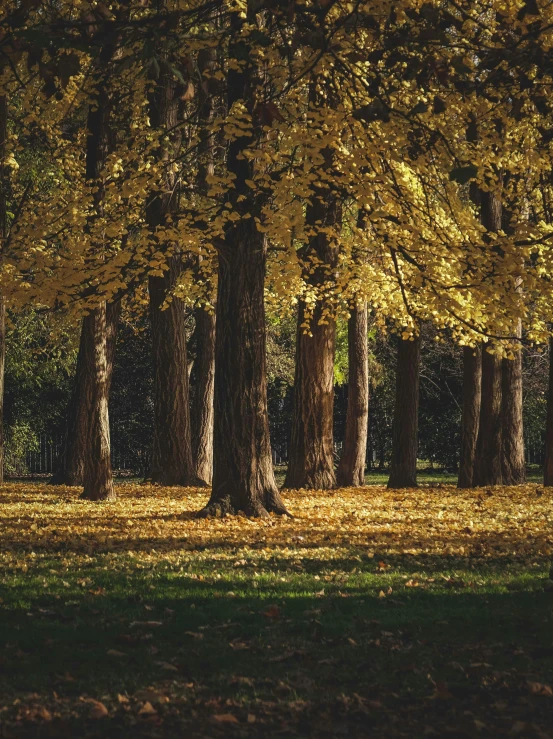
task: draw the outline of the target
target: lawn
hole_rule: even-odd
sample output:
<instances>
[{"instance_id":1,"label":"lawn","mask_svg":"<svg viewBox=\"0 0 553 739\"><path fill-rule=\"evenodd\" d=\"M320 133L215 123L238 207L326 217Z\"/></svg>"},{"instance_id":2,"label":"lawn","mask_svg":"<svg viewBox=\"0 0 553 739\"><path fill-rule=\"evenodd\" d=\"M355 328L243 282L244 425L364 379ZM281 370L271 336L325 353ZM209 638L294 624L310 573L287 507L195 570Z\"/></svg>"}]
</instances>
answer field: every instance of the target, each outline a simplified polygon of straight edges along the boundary
<instances>
[{"instance_id":1,"label":"lawn","mask_svg":"<svg viewBox=\"0 0 553 739\"><path fill-rule=\"evenodd\" d=\"M548 575L553 556L552 493L538 485L462 492L440 482L414 491L389 491L377 485L355 490L288 494L285 499L296 518L195 520L192 516L206 500L206 491L120 483L115 504L79 502L75 490L38 484L6 484L0 488L0 737L475 737L549 737L553 721L553 584Z\"/></svg>"}]
</instances>

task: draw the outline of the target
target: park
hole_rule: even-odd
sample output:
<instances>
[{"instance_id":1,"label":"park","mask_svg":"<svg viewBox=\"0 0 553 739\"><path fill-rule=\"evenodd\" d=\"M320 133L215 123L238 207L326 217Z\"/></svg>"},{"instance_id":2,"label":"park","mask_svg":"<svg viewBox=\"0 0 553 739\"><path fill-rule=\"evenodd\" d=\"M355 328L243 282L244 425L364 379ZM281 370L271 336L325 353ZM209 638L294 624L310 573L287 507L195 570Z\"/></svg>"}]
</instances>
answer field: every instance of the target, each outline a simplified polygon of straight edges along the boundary
<instances>
[{"instance_id":1,"label":"park","mask_svg":"<svg viewBox=\"0 0 553 739\"><path fill-rule=\"evenodd\" d=\"M0 739L230 737L238 738L553 737L553 6L544 0L356 0L5 0L0 7Z\"/></svg>"}]
</instances>

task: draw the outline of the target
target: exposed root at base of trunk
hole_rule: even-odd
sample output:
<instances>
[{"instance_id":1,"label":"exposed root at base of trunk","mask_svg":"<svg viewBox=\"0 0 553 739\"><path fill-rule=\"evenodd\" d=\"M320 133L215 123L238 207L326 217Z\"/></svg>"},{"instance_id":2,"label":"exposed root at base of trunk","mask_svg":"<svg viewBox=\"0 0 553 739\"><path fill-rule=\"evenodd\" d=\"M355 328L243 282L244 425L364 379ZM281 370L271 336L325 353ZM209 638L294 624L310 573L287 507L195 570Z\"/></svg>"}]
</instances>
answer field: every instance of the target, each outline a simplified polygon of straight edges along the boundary
<instances>
[{"instance_id":1,"label":"exposed root at base of trunk","mask_svg":"<svg viewBox=\"0 0 553 739\"><path fill-rule=\"evenodd\" d=\"M271 513L293 517L281 501L275 501L269 505L264 505L260 503L252 504L239 508L232 503L230 496L215 501L211 501L200 511L196 513L196 518L220 518L232 515L243 515L249 517L267 518Z\"/></svg>"},{"instance_id":2,"label":"exposed root at base of trunk","mask_svg":"<svg viewBox=\"0 0 553 739\"><path fill-rule=\"evenodd\" d=\"M80 500L92 501L93 502L112 502L116 500L116 495L114 491L103 493L97 495L93 495L83 492L79 497Z\"/></svg>"}]
</instances>

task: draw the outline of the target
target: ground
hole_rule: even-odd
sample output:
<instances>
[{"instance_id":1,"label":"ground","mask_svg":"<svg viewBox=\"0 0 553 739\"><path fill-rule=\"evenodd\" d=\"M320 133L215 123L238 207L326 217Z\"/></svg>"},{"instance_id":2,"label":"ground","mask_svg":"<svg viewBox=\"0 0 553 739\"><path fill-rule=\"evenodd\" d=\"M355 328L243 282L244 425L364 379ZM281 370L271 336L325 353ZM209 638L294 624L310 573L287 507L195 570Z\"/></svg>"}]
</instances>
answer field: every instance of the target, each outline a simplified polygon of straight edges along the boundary
<instances>
[{"instance_id":1,"label":"ground","mask_svg":"<svg viewBox=\"0 0 553 739\"><path fill-rule=\"evenodd\" d=\"M328 492L287 494L286 501L296 518L197 520L192 515L206 503L207 491L122 483L115 503L97 504L78 500L78 491L39 484L7 484L0 487L0 737L502 737L553 737L553 582L548 575L553 557L553 492L533 483L520 488L496 488L460 492L451 485L435 482L418 490L388 491L382 486Z\"/></svg>"}]
</instances>

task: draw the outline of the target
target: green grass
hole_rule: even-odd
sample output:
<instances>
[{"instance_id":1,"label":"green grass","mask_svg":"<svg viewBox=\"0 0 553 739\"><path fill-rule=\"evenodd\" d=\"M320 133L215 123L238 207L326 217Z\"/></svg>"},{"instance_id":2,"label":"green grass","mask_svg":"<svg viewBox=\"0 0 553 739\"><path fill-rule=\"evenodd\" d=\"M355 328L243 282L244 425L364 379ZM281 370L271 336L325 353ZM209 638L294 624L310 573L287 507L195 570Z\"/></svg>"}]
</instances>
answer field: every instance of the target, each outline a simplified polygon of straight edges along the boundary
<instances>
[{"instance_id":1,"label":"green grass","mask_svg":"<svg viewBox=\"0 0 553 739\"><path fill-rule=\"evenodd\" d=\"M547 736L552 715L553 697L546 694L553 683L553 595L546 586L549 560L537 551L523 558L505 548L484 558L452 555L389 553L382 562L358 542L333 550L322 548L323 531L296 555L286 556L259 533L243 548L231 540L209 535L177 553L153 543L145 553L132 544L102 548L87 555L69 541L55 552L37 539L3 540L4 557L0 580L0 736L133 737L142 736L179 737L231 736L244 737ZM89 699L101 701L109 711L109 718L93 719ZM148 699L156 714L138 714ZM24 503L17 503L24 521Z\"/></svg>"}]
</instances>

